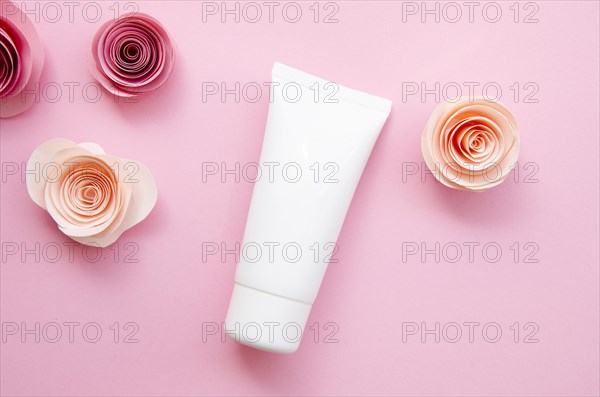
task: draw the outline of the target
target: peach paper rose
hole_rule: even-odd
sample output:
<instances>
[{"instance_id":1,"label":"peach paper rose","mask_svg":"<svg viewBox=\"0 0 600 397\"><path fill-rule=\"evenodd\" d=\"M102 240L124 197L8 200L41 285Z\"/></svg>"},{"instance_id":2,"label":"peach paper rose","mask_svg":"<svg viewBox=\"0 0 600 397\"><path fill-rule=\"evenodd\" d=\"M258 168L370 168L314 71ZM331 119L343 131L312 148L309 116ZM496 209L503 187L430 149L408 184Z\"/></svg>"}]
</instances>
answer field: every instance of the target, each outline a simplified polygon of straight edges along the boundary
<instances>
[{"instance_id":1,"label":"peach paper rose","mask_svg":"<svg viewBox=\"0 0 600 397\"><path fill-rule=\"evenodd\" d=\"M31 107L35 100L39 81L44 62L44 50L42 44L33 24L26 15L11 1L0 0L0 118L12 117L21 113Z\"/></svg>"},{"instance_id":2,"label":"peach paper rose","mask_svg":"<svg viewBox=\"0 0 600 397\"><path fill-rule=\"evenodd\" d=\"M93 40L92 47L93 64L90 70L94 76L109 92L122 97L129 97L154 91L163 85L171 74L174 64L175 54L171 39L164 27L155 19L148 15L140 13L129 13L116 20L105 23L96 34Z\"/></svg>"},{"instance_id":3,"label":"peach paper rose","mask_svg":"<svg viewBox=\"0 0 600 397\"><path fill-rule=\"evenodd\" d=\"M473 191L483 191L499 184L504 180L517 162L519 151L519 132L515 118L501 103L488 101L481 97L475 98L462 97L454 103L446 102L439 104L432 114L424 130L422 137L422 150L425 162L436 178L443 184L452 188Z\"/></svg>"},{"instance_id":4,"label":"peach paper rose","mask_svg":"<svg viewBox=\"0 0 600 397\"><path fill-rule=\"evenodd\" d=\"M123 232L140 222L152 211L157 199L157 189L152 175L144 165L136 161L123 159L105 154L102 148L94 143L84 143L78 144L66 139L57 138L44 143L35 150L28 161L26 181L29 195L36 204L47 210L62 232L74 240L83 244L105 247L115 242Z\"/></svg>"}]
</instances>

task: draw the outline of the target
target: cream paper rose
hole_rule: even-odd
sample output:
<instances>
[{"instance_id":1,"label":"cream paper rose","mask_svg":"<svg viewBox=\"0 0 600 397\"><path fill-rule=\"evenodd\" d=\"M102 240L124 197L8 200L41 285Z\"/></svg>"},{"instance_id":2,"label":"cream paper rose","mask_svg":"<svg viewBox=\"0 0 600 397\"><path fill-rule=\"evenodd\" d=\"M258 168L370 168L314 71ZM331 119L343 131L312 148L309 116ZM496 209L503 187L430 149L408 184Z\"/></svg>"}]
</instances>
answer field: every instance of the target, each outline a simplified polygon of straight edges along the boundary
<instances>
[{"instance_id":1,"label":"cream paper rose","mask_svg":"<svg viewBox=\"0 0 600 397\"><path fill-rule=\"evenodd\" d=\"M72 239L83 244L104 247L108 246L116 241L123 232L140 222L151 212L157 200L157 188L151 173L144 165L138 162L107 155L99 145L92 143L76 143L66 139L57 138L43 143L32 154L27 164L26 182L29 195L35 203L46 210L57 224L61 231Z\"/></svg>"},{"instance_id":2,"label":"cream paper rose","mask_svg":"<svg viewBox=\"0 0 600 397\"><path fill-rule=\"evenodd\" d=\"M432 114L424 130L422 137L422 150L425 162L436 178L443 184L452 188L473 191L484 191L504 181L517 161L519 152L519 132L515 118L502 103L488 101L481 97L473 98L463 97L453 103L447 102L439 104Z\"/></svg>"}]
</instances>

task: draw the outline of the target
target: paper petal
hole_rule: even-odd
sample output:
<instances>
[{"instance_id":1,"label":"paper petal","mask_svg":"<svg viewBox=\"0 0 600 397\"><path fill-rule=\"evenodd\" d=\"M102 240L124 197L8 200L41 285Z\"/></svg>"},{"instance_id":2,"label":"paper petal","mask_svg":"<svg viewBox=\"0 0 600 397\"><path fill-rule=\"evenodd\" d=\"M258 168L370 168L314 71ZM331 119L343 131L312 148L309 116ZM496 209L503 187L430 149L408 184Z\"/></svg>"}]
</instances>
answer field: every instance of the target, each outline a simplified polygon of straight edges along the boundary
<instances>
[{"instance_id":1,"label":"paper petal","mask_svg":"<svg viewBox=\"0 0 600 397\"><path fill-rule=\"evenodd\" d=\"M101 146L95 143L91 142L86 142L82 143L77 144L83 148L96 155L105 154L105 152Z\"/></svg>"},{"instance_id":2,"label":"paper petal","mask_svg":"<svg viewBox=\"0 0 600 397\"><path fill-rule=\"evenodd\" d=\"M131 189L131 199L126 216L121 224L123 231L130 228L145 219L154 207L157 201L158 192L156 184L154 179L148 168L140 162L133 160L122 159L112 156L102 155L101 158L113 165L119 164L120 180Z\"/></svg>"},{"instance_id":3,"label":"paper petal","mask_svg":"<svg viewBox=\"0 0 600 397\"><path fill-rule=\"evenodd\" d=\"M44 197L45 186L49 177L48 173L52 171L48 166L57 152L70 148L77 147L76 143L67 139L57 138L45 142L35 149L28 161L26 168L27 172L26 177L26 183L29 195L36 204L42 208L46 209Z\"/></svg>"}]
</instances>

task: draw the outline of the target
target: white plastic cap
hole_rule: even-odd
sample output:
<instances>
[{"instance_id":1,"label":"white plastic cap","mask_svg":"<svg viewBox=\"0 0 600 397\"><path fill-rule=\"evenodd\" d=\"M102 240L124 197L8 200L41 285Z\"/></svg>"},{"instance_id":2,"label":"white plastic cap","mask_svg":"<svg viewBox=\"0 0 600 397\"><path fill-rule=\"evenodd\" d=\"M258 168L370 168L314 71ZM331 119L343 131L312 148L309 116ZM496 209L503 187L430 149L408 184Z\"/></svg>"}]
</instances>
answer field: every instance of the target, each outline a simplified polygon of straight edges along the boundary
<instances>
[{"instance_id":1,"label":"white plastic cap","mask_svg":"<svg viewBox=\"0 0 600 397\"><path fill-rule=\"evenodd\" d=\"M239 284L235 283L225 323L225 333L236 341L245 345L270 352L288 354L294 353L298 348L312 305L265 292Z\"/></svg>"}]
</instances>

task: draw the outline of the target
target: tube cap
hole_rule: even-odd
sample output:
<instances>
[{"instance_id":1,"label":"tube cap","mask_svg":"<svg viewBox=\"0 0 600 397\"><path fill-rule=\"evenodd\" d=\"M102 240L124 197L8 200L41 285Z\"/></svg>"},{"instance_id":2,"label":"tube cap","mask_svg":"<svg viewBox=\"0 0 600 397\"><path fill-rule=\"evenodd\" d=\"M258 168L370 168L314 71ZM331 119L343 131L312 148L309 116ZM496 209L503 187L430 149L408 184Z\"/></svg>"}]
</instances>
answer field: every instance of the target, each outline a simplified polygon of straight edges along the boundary
<instances>
[{"instance_id":1,"label":"tube cap","mask_svg":"<svg viewBox=\"0 0 600 397\"><path fill-rule=\"evenodd\" d=\"M224 332L237 342L258 349L276 353L291 354L298 349L300 342L312 305L276 295L235 283L226 319Z\"/></svg>"}]
</instances>

